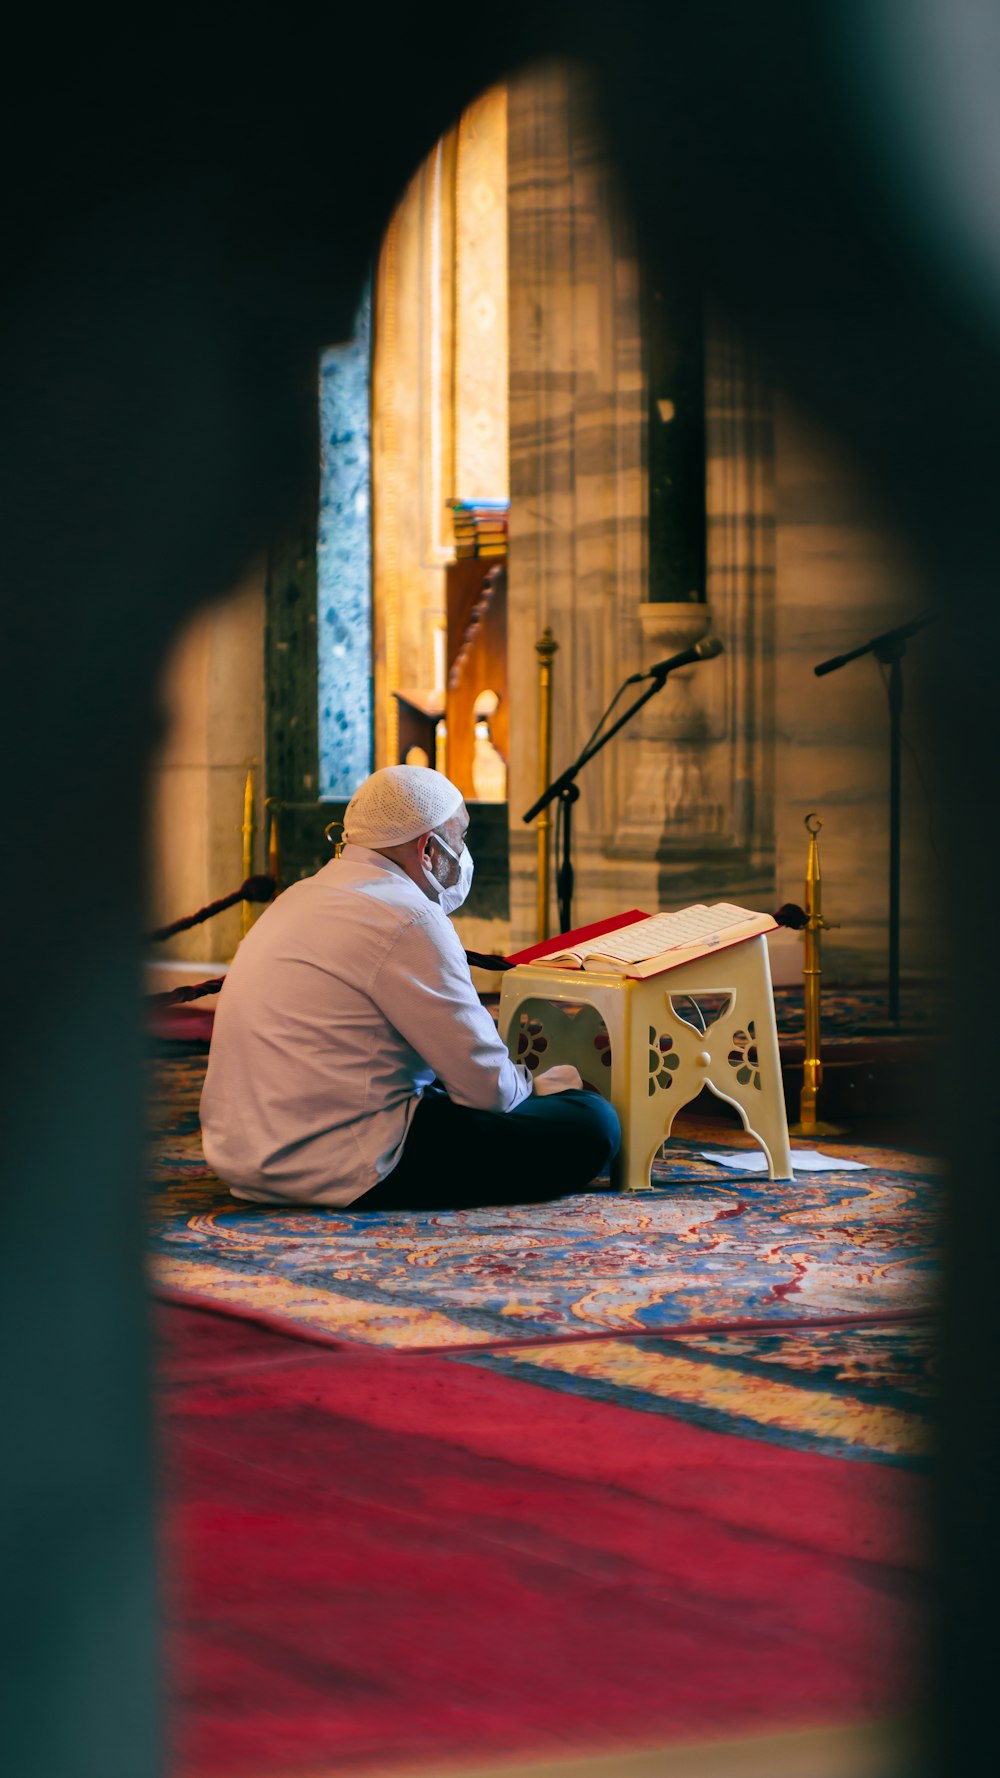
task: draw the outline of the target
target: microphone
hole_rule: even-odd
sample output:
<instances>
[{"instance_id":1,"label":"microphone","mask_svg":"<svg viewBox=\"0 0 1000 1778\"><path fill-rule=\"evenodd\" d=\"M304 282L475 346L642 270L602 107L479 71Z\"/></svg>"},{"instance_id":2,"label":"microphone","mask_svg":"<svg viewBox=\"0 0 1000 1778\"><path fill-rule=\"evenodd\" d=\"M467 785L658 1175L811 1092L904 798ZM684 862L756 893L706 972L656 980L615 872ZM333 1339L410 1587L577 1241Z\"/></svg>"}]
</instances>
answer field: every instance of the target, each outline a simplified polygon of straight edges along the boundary
<instances>
[{"instance_id":1,"label":"microphone","mask_svg":"<svg viewBox=\"0 0 1000 1778\"><path fill-rule=\"evenodd\" d=\"M715 635L707 635L689 648L674 656L655 664L645 672L632 675L625 683L636 683L649 678L663 678L673 671L701 660L713 658L725 651L722 639Z\"/></svg>"}]
</instances>

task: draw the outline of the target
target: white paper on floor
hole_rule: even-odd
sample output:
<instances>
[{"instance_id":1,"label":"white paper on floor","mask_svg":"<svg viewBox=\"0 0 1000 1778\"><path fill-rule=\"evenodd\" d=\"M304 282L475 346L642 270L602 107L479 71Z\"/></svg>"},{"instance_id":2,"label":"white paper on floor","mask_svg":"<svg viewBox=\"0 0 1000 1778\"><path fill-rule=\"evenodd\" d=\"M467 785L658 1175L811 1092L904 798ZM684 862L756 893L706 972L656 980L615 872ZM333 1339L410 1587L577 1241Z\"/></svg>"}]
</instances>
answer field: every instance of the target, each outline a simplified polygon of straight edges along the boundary
<instances>
[{"instance_id":1,"label":"white paper on floor","mask_svg":"<svg viewBox=\"0 0 1000 1778\"><path fill-rule=\"evenodd\" d=\"M792 1149L793 1171L813 1172L865 1170L865 1164L845 1157L825 1155L816 1150ZM699 1151L702 1158L731 1170L746 1173L765 1173L767 1169L767 1158L761 1150L745 1150L711 1151Z\"/></svg>"}]
</instances>

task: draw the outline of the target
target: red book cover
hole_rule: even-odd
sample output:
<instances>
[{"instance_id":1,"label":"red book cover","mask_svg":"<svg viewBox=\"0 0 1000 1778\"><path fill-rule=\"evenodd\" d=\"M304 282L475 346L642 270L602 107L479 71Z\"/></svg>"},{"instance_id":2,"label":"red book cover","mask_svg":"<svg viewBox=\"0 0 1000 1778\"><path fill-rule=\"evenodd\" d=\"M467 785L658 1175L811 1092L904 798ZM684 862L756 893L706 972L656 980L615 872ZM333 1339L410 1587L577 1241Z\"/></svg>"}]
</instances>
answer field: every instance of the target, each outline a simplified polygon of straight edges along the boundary
<instances>
[{"instance_id":1,"label":"red book cover","mask_svg":"<svg viewBox=\"0 0 1000 1778\"><path fill-rule=\"evenodd\" d=\"M634 909L538 943L509 956L508 961L512 964L524 964L548 955L553 955L568 949L577 949L580 944L618 930L650 917L641 910Z\"/></svg>"}]
</instances>

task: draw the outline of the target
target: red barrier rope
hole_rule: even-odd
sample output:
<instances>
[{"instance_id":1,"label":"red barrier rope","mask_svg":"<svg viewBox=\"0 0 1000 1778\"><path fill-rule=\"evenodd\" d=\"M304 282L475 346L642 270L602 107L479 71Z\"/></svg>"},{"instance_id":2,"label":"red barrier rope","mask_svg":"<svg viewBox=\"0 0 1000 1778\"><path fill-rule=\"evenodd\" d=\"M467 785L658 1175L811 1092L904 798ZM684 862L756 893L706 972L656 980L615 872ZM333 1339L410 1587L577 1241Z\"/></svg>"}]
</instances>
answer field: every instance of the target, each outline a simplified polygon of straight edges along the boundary
<instances>
[{"instance_id":1,"label":"red barrier rope","mask_svg":"<svg viewBox=\"0 0 1000 1778\"><path fill-rule=\"evenodd\" d=\"M146 996L144 1001L148 1007L162 1008L196 1000L220 992L226 978L221 977L207 980L198 984L180 987L174 990ZM466 952L470 965L493 971L511 967L506 958L474 952Z\"/></svg>"},{"instance_id":2,"label":"red barrier rope","mask_svg":"<svg viewBox=\"0 0 1000 1778\"><path fill-rule=\"evenodd\" d=\"M274 880L268 877L256 877L247 880L240 891L202 910L196 915L149 935L149 939L161 939L203 920L240 900L269 900L274 892ZM192 1001L219 992L226 978L215 978L201 983L145 997L147 1006L163 1007ZM514 967L508 959L500 955L466 951L465 955L470 966L489 971L499 971ZM801 930L808 918L797 904L784 904L774 916L780 926ZM266 891L250 894L243 893L255 886Z\"/></svg>"},{"instance_id":3,"label":"red barrier rope","mask_svg":"<svg viewBox=\"0 0 1000 1778\"><path fill-rule=\"evenodd\" d=\"M778 926L795 930L802 930L807 926L809 917L799 905L789 903L783 905L776 910L773 916L777 922Z\"/></svg>"},{"instance_id":4,"label":"red barrier rope","mask_svg":"<svg viewBox=\"0 0 1000 1778\"><path fill-rule=\"evenodd\" d=\"M508 958L495 954L487 954L474 951L466 950L465 954L469 967L475 967L488 971L501 971L513 967Z\"/></svg>"},{"instance_id":5,"label":"red barrier rope","mask_svg":"<svg viewBox=\"0 0 1000 1778\"><path fill-rule=\"evenodd\" d=\"M169 925L146 934L147 943L161 941L203 922L217 914L242 901L255 902L267 902L273 898L277 885L272 877L263 874L249 877L237 891L202 908L192 915L178 920Z\"/></svg>"},{"instance_id":6,"label":"red barrier rope","mask_svg":"<svg viewBox=\"0 0 1000 1778\"><path fill-rule=\"evenodd\" d=\"M224 984L225 978L221 977L208 980L198 984L182 986L174 990L145 996L145 1004L149 1007L159 1008L191 1001L219 992Z\"/></svg>"}]
</instances>

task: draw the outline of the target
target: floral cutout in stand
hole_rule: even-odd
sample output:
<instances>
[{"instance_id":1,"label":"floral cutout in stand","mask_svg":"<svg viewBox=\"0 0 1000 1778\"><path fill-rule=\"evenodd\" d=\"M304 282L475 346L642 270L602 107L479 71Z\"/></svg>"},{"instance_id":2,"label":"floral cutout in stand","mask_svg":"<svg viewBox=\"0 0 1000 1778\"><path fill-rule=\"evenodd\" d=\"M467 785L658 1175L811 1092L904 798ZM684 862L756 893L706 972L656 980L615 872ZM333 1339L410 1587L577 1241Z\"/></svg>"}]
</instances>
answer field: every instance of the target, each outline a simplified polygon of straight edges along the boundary
<instances>
[{"instance_id":1,"label":"floral cutout in stand","mask_svg":"<svg viewBox=\"0 0 1000 1778\"><path fill-rule=\"evenodd\" d=\"M537 1070L542 1055L548 1047L548 1040L545 1035L542 1023L536 1019L522 1017L517 1042L517 1055L519 1060L525 1063L529 1070L533 1073Z\"/></svg>"},{"instance_id":2,"label":"floral cutout in stand","mask_svg":"<svg viewBox=\"0 0 1000 1778\"><path fill-rule=\"evenodd\" d=\"M666 1034L658 1035L654 1026L649 1026L649 1068L648 1095L653 1097L657 1088L666 1089L672 1085L672 1073L680 1066L680 1057L675 1053L673 1037Z\"/></svg>"},{"instance_id":3,"label":"floral cutout in stand","mask_svg":"<svg viewBox=\"0 0 1000 1778\"><path fill-rule=\"evenodd\" d=\"M733 1035L732 1041L733 1047L728 1054L728 1062L736 1071L737 1081L742 1085L752 1084L757 1090L761 1090L761 1083L755 1034L755 1023L750 1021L746 1030L737 1030Z\"/></svg>"}]
</instances>

